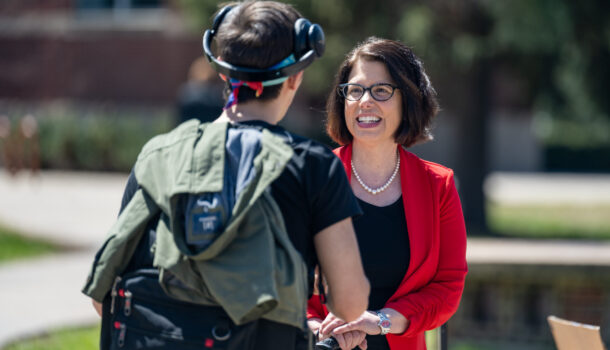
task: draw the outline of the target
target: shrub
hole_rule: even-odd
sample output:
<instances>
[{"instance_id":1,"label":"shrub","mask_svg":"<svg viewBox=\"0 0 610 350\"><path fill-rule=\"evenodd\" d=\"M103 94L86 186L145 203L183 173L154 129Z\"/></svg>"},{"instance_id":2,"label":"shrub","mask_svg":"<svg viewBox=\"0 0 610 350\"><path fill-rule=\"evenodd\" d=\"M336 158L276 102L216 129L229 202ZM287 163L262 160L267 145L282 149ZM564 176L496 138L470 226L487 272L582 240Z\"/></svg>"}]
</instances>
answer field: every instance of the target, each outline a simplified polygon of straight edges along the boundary
<instances>
[{"instance_id":1,"label":"shrub","mask_svg":"<svg viewBox=\"0 0 610 350\"><path fill-rule=\"evenodd\" d=\"M167 115L159 114L145 117L123 113L91 113L83 116L77 116L73 114L50 115L39 120L41 159L42 168L82 170L95 171L114 171L129 172L142 146L154 135L168 131L172 126L172 118Z\"/></svg>"}]
</instances>

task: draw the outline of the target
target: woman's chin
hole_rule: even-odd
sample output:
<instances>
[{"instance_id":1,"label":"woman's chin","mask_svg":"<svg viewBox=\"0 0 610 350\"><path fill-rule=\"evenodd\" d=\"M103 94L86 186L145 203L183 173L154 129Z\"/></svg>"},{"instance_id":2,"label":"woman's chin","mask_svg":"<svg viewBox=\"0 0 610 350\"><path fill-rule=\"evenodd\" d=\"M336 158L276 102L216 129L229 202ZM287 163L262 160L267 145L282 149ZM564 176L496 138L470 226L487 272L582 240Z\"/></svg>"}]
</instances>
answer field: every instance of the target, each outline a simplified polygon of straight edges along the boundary
<instances>
[{"instance_id":1,"label":"woman's chin","mask_svg":"<svg viewBox=\"0 0 610 350\"><path fill-rule=\"evenodd\" d=\"M354 141L358 142L367 143L371 143L378 144L382 142L387 141L391 139L391 137L388 137L381 132L373 132L373 130L358 130L360 131L354 134Z\"/></svg>"},{"instance_id":2,"label":"woman's chin","mask_svg":"<svg viewBox=\"0 0 610 350\"><path fill-rule=\"evenodd\" d=\"M381 125L381 121L377 121L379 122L367 122L365 123L361 122L357 122L358 129L359 128L364 129L373 129L378 127Z\"/></svg>"}]
</instances>

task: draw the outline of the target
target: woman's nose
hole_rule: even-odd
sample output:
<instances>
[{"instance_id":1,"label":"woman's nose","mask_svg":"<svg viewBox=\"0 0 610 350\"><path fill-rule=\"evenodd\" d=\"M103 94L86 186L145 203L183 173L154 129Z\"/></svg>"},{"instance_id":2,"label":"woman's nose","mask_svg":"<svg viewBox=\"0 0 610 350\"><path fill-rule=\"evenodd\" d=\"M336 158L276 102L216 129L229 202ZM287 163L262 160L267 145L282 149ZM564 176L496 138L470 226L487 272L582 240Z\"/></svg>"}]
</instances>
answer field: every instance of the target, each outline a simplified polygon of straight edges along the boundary
<instances>
[{"instance_id":1,"label":"woman's nose","mask_svg":"<svg viewBox=\"0 0 610 350\"><path fill-rule=\"evenodd\" d=\"M362 96L359 101L360 101L361 104L370 104L374 100L371 94L371 91L369 90L365 90Z\"/></svg>"}]
</instances>

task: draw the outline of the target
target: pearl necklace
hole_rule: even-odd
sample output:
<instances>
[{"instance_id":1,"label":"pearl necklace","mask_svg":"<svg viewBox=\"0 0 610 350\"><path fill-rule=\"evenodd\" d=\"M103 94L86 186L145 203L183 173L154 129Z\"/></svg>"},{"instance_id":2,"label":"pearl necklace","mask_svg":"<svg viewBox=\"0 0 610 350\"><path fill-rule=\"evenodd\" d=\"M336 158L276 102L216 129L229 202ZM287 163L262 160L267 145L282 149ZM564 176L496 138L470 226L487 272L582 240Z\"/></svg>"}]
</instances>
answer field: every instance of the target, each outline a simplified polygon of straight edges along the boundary
<instances>
[{"instance_id":1,"label":"pearl necklace","mask_svg":"<svg viewBox=\"0 0 610 350\"><path fill-rule=\"evenodd\" d=\"M364 183L357 172L353 162L353 158L351 161L351 167L356 178L360 185L368 192L374 195L383 191L392 183L398 172L400 164L400 158L398 155L395 168L391 176L385 184L378 188L374 189L371 188Z\"/></svg>"}]
</instances>

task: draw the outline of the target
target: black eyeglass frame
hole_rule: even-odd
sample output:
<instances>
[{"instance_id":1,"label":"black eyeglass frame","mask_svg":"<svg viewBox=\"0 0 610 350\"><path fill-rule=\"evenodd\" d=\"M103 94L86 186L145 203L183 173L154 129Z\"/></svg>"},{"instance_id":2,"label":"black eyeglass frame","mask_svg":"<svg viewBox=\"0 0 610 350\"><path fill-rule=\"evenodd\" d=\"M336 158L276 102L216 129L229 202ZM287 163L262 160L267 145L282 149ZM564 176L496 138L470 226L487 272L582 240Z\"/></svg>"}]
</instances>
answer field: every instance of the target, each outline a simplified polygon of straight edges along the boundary
<instances>
[{"instance_id":1,"label":"black eyeglass frame","mask_svg":"<svg viewBox=\"0 0 610 350\"><path fill-rule=\"evenodd\" d=\"M370 96L375 100L379 102L389 101L393 96L396 89L399 89L399 87L388 83L379 83L373 84L368 87L362 85L357 83L342 83L337 88L338 92L341 96L347 100L352 101L359 101L365 94L368 90ZM378 99L373 92L372 89L378 86L388 86L392 88L391 95L386 99ZM362 95L358 99L354 99L348 98L346 88L350 86L360 86L363 90Z\"/></svg>"}]
</instances>

